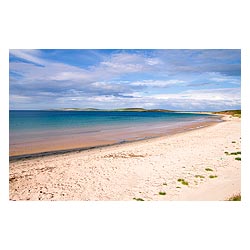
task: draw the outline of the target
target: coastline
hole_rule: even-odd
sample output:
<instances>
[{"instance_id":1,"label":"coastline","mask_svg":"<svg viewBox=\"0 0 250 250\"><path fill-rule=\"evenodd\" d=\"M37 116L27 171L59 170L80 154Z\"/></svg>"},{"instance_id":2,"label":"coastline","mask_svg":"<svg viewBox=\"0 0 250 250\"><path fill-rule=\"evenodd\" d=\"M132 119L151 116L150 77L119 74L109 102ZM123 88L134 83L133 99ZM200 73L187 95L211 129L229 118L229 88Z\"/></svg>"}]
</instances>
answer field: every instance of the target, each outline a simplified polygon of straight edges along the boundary
<instances>
[{"instance_id":1,"label":"coastline","mask_svg":"<svg viewBox=\"0 0 250 250\"><path fill-rule=\"evenodd\" d=\"M231 152L240 151L240 119L223 116L224 122L214 124L209 126L165 136L109 146L100 147L86 150L26 159L10 162L10 200L131 200L139 198L146 200L225 200L228 196L240 192L240 161L235 160L233 156L225 155L225 151ZM189 185L182 184L180 179L185 180ZM213 171L205 171L206 167ZM218 176L212 179L208 176ZM159 196L159 192L166 193Z\"/></svg>"},{"instance_id":2,"label":"coastline","mask_svg":"<svg viewBox=\"0 0 250 250\"><path fill-rule=\"evenodd\" d=\"M129 143L151 139L174 135L174 134L186 132L186 131L198 129L216 124L216 123L223 122L222 115L214 115L219 118L215 121L202 121L186 124L179 127L167 128L152 128L142 131L135 130L126 135L126 131L119 131L114 134L112 130L108 133L101 133L109 140L95 137L94 142L90 136L88 139L88 135L80 136L72 140L73 137L68 140L62 137L55 141L51 143L39 141L39 144L36 143L28 145L23 146L20 144L16 151L14 146L10 147L9 158L9 162L30 158L34 158L52 155L57 155L74 152L79 152L92 149L99 148L108 147L121 144ZM122 140L117 138L109 139L117 136L117 134L123 138Z\"/></svg>"}]
</instances>

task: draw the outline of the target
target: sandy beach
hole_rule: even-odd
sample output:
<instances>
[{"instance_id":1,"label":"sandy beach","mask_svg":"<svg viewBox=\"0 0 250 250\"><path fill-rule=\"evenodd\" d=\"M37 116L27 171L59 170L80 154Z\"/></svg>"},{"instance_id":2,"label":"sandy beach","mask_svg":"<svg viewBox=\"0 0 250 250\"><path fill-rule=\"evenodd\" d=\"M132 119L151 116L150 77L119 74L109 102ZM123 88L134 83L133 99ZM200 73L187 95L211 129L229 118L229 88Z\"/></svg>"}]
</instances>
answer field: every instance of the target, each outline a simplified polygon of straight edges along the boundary
<instances>
[{"instance_id":1,"label":"sandy beach","mask_svg":"<svg viewBox=\"0 0 250 250\"><path fill-rule=\"evenodd\" d=\"M224 116L224 121L210 126L176 134L157 138L77 152L26 159L10 162L9 200L55 200L112 201L132 201L136 199L147 201L208 200L226 200L233 195L241 192L241 161L234 159L242 156L230 153L241 152L241 119L236 117Z\"/></svg>"}]
</instances>

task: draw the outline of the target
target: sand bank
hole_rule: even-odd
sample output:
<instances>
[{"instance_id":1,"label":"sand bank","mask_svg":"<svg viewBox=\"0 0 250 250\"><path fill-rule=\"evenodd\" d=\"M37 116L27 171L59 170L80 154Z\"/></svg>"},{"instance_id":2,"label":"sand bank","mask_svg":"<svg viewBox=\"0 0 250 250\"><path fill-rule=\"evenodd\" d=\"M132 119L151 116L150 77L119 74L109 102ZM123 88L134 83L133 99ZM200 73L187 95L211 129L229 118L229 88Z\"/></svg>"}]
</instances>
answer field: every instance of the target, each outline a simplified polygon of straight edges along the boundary
<instances>
[{"instance_id":1,"label":"sand bank","mask_svg":"<svg viewBox=\"0 0 250 250\"><path fill-rule=\"evenodd\" d=\"M229 153L241 151L240 141L240 118L230 118L226 115L223 122L207 127L168 136L89 150L22 160L10 163L10 186L9 199L15 200L131 200L137 197L146 201L159 200L224 200L234 194L239 193L241 184L240 175L240 161L234 159L241 155L233 155Z\"/></svg>"}]
</instances>

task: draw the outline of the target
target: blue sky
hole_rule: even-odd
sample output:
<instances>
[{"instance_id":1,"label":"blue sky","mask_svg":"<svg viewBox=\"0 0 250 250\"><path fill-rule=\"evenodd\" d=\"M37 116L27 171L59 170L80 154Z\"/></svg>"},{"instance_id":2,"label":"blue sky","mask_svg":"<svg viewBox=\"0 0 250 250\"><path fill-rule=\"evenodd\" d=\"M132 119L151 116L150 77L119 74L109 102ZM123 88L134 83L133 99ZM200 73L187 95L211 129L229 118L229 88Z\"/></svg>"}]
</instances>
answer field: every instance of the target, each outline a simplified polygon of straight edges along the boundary
<instances>
[{"instance_id":1,"label":"blue sky","mask_svg":"<svg viewBox=\"0 0 250 250\"><path fill-rule=\"evenodd\" d=\"M99 108L104 109L132 107L153 108L160 108L176 110L197 111L209 111L231 109L239 109L241 105L240 91L241 79L241 61L240 50L128 50L56 50L10 50L10 109L35 109L68 108L74 107L79 108Z\"/></svg>"}]
</instances>

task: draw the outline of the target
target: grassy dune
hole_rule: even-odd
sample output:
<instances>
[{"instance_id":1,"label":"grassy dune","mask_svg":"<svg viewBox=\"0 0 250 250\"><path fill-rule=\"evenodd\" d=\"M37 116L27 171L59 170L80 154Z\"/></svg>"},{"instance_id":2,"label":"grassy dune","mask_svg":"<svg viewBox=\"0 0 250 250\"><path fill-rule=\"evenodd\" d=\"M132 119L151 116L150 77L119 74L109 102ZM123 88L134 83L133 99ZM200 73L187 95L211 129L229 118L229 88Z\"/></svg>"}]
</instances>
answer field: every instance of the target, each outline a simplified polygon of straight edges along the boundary
<instances>
[{"instance_id":1,"label":"grassy dune","mask_svg":"<svg viewBox=\"0 0 250 250\"><path fill-rule=\"evenodd\" d=\"M241 201L241 194L236 194L238 195L235 195L229 198L228 201Z\"/></svg>"},{"instance_id":2,"label":"grassy dune","mask_svg":"<svg viewBox=\"0 0 250 250\"><path fill-rule=\"evenodd\" d=\"M212 112L215 114L221 114L230 115L234 117L238 117L241 118L241 110L224 110L226 111Z\"/></svg>"}]
</instances>

